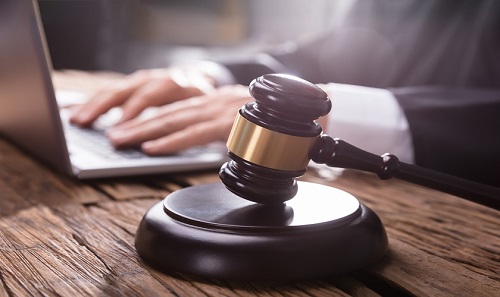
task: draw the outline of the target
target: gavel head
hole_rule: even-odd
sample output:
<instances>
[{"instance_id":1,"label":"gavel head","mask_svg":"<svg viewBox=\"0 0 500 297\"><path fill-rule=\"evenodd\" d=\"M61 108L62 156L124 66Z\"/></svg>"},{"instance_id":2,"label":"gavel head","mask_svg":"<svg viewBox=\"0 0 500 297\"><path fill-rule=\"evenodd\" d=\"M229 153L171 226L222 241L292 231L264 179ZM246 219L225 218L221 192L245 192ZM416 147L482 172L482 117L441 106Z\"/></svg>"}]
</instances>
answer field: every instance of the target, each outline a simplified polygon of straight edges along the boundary
<instances>
[{"instance_id":1,"label":"gavel head","mask_svg":"<svg viewBox=\"0 0 500 297\"><path fill-rule=\"evenodd\" d=\"M264 204L279 204L294 197L298 190L295 178L304 174L310 159L310 153L322 132L322 128L315 120L327 114L331 108L331 102L325 92L315 85L302 79L290 75L278 74L268 74L257 78L250 84L249 90L255 101L245 105L239 110L227 143L228 153L231 160L223 165L219 172L220 179L230 191L245 199Z\"/></svg>"}]
</instances>

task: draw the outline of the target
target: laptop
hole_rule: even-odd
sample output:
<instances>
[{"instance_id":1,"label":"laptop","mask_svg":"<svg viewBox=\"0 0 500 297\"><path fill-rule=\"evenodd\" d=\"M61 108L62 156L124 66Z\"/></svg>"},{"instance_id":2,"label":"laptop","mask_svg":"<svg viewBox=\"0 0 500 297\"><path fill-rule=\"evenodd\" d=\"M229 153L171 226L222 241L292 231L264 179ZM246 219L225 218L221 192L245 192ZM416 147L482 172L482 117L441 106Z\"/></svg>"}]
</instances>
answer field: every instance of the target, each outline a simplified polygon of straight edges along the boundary
<instances>
[{"instance_id":1,"label":"laptop","mask_svg":"<svg viewBox=\"0 0 500 297\"><path fill-rule=\"evenodd\" d=\"M0 135L35 157L58 170L81 179L137 175L154 174L217 168L227 160L227 149L223 143L215 143L205 146L197 147L172 155L157 157L150 157L137 150L115 150L102 132L111 124L113 115L116 111L112 111L97 122L94 129L84 129L70 125L59 107L51 77L52 67L38 11L37 0L1 0L0 5ZM66 102L73 99L62 97L58 100ZM74 96L75 94L66 93L62 96Z\"/></svg>"}]
</instances>

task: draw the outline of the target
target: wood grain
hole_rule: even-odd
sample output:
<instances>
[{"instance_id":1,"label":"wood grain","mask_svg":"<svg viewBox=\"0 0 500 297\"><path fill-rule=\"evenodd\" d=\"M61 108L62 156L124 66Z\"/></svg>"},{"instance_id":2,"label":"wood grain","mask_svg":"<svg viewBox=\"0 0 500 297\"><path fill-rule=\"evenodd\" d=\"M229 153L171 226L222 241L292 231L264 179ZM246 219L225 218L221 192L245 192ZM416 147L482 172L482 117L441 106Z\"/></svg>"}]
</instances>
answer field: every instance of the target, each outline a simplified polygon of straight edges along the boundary
<instances>
[{"instance_id":1,"label":"wood grain","mask_svg":"<svg viewBox=\"0 0 500 297\"><path fill-rule=\"evenodd\" d=\"M30 205L35 205L39 203L43 203L49 205L53 204L76 203L89 204L98 202L107 199L105 195L95 192L87 185L67 176L62 175L54 171L38 161L33 159L11 145L4 140L0 138L0 152L4 157L0 158L0 179L4 185L4 191L14 192L19 196L23 197L22 202L17 202L18 206L25 204Z\"/></svg>"},{"instance_id":2,"label":"wood grain","mask_svg":"<svg viewBox=\"0 0 500 297\"><path fill-rule=\"evenodd\" d=\"M215 280L199 280L191 277L159 272L139 259L132 244L138 223L147 209L169 193L189 183L213 182L218 178L216 172L199 172L192 175L181 174L171 179L169 175L79 182L54 172L4 142L0 142L0 149L10 158L0 157L0 181L2 198L1 245L0 270L6 293L11 296L46 293L68 295L104 294L109 295L172 295L281 296L283 292L295 296L374 296L378 293L396 292L400 295L452 295L457 291L469 296L494 296L498 288L499 254L498 218L493 210L443 194L399 181L384 182L363 173L346 171L332 182L309 172L301 179L332 185L349 191L378 213L385 225L390 238L390 251L381 262L361 273L324 280L301 282L292 284L267 286L253 284L227 283Z\"/></svg>"},{"instance_id":3,"label":"wood grain","mask_svg":"<svg viewBox=\"0 0 500 297\"><path fill-rule=\"evenodd\" d=\"M354 171L346 171L333 182L336 187L349 191L378 214L385 225L389 238L390 250L387 256L372 271L382 280L396 284L409 293L419 296L453 295L454 292L460 292L467 296L495 296L498 292L500 269L500 221L497 211L453 196L397 180L381 181L374 176ZM326 183L312 174L304 178L310 181Z\"/></svg>"},{"instance_id":4,"label":"wood grain","mask_svg":"<svg viewBox=\"0 0 500 297\"><path fill-rule=\"evenodd\" d=\"M99 293L99 288L92 284L93 280L99 279L106 272L106 265L97 258L86 248L80 245L73 235L72 231L60 218L55 215L46 207L33 207L19 212L14 216L3 218L0 222L0 248L2 252L0 256L0 269L3 283L7 286L10 296L23 296L36 293L41 294L66 296L73 295L89 295Z\"/></svg>"},{"instance_id":5,"label":"wood grain","mask_svg":"<svg viewBox=\"0 0 500 297\"><path fill-rule=\"evenodd\" d=\"M281 284L260 284L208 279L157 270L138 256L134 247L135 232L142 217L149 208L173 191L192 185L218 182L217 170L161 175L81 181L59 174L0 138L0 297L7 296L488 296L500 296L500 219L498 211L466 201L457 197L396 180L382 181L371 175L349 170L333 170L322 167L312 168L300 179L336 187L352 194L377 213L385 225L389 238L390 250L383 259L371 267L343 275L320 279ZM119 79L122 75L110 73L99 74L74 71L55 72L55 84L61 89L94 92Z\"/></svg>"}]
</instances>

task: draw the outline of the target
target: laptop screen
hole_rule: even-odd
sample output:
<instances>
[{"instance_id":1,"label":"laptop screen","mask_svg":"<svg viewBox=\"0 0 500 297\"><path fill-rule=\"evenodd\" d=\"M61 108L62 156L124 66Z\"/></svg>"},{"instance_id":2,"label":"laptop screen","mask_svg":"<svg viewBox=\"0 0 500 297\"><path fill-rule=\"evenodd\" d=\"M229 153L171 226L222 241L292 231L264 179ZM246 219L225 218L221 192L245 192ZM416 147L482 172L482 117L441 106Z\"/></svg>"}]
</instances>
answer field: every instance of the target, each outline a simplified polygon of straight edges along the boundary
<instances>
[{"instance_id":1,"label":"laptop screen","mask_svg":"<svg viewBox=\"0 0 500 297\"><path fill-rule=\"evenodd\" d=\"M0 6L0 133L23 149L60 170L71 173L71 168L51 79L51 66L40 20L36 1L18 0L1 0Z\"/></svg>"}]
</instances>

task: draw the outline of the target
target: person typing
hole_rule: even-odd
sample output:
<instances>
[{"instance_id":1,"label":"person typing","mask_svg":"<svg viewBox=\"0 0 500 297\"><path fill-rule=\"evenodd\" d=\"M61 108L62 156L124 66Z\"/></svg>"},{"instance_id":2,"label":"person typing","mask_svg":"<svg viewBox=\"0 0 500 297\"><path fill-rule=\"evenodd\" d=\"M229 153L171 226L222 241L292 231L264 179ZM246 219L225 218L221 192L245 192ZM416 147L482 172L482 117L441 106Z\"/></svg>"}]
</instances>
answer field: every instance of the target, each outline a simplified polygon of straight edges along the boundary
<instances>
[{"instance_id":1,"label":"person typing","mask_svg":"<svg viewBox=\"0 0 500 297\"><path fill-rule=\"evenodd\" d=\"M343 139L363 149L376 154L391 152L404 161L492 185L500 185L500 141L497 130L500 125L500 44L496 37L500 35L500 3L493 0L471 1L406 1L401 3L385 0L355 1L341 25L310 42L286 44L266 53L240 59L225 61L205 61L163 69L141 70L97 94L86 104L77 109L71 119L74 124L87 126L112 107L119 106L123 107L123 116L119 123L108 132L108 138L118 147L140 145L145 153L153 155L169 153L196 145L227 139L236 112L245 103L251 101L247 87L251 80L265 73L290 73L317 84L327 92L333 103L332 113L320 120L326 134ZM161 106L156 117L144 120L136 118L148 106Z\"/></svg>"}]
</instances>

